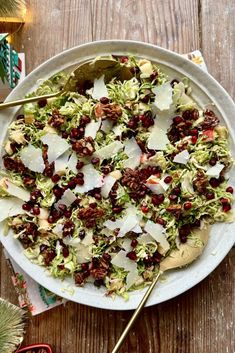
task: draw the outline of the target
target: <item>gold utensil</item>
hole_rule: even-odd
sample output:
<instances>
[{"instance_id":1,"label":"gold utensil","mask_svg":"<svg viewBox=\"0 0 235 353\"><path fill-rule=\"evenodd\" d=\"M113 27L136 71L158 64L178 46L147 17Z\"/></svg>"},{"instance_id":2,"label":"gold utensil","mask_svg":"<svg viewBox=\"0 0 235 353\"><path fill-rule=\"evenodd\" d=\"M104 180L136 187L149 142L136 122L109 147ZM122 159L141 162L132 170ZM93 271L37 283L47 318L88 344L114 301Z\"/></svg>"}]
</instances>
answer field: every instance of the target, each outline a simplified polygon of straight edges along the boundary
<instances>
[{"instance_id":1,"label":"gold utensil","mask_svg":"<svg viewBox=\"0 0 235 353\"><path fill-rule=\"evenodd\" d=\"M197 246L193 247L186 243L182 243L178 249L171 252L169 256L164 259L160 264L158 273L155 277L138 306L134 312L127 325L111 353L117 353L121 347L126 337L133 325L144 306L153 290L160 276L166 271L175 268L179 267L183 267L189 264L197 258L202 252L208 240L208 236L209 232L207 228L203 230L194 230L193 232L195 237L202 241L203 245L201 248Z\"/></svg>"},{"instance_id":2,"label":"gold utensil","mask_svg":"<svg viewBox=\"0 0 235 353\"><path fill-rule=\"evenodd\" d=\"M52 98L60 95L66 92L73 91L77 91L77 87L82 88L87 81L91 81L104 75L104 79L106 83L110 81L113 77L117 77L118 79L122 81L126 79L130 79L133 75L128 67L120 64L119 62L111 58L100 58L88 61L79 65L70 75L68 79L63 88L59 91L51 94L38 96L27 98L17 100L0 104L0 110L6 108L24 104L27 103L38 101L38 100Z\"/></svg>"}]
</instances>

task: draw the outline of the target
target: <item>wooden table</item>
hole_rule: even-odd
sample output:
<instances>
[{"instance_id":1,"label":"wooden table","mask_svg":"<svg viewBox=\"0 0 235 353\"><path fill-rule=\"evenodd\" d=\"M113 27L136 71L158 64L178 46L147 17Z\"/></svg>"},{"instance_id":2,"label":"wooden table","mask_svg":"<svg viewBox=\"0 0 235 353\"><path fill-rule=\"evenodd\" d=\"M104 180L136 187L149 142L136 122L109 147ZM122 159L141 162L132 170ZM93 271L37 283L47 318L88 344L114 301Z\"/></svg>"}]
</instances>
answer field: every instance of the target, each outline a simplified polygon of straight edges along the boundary
<instances>
[{"instance_id":1,"label":"wooden table","mask_svg":"<svg viewBox=\"0 0 235 353\"><path fill-rule=\"evenodd\" d=\"M14 35L15 46L26 53L27 67L28 73L45 60L65 49L90 41L102 39L129 39L150 42L181 53L185 53L198 48L203 52L209 71L235 99L235 47L234 43L235 33L234 19L235 15L235 0L216 1L212 0L52 0L29 0L28 5L27 22L19 32ZM231 353L235 352L235 285L235 249L233 249L213 273L201 283L181 296L160 305L145 309L129 336L121 352L138 353ZM52 344L56 353L107 353L111 350L131 316L131 312L114 312L91 308L70 302L65 307L61 306L32 319L28 326L25 338L25 344L43 341ZM2 254L1 261L1 296L13 302L18 302L11 283L9 270Z\"/></svg>"}]
</instances>

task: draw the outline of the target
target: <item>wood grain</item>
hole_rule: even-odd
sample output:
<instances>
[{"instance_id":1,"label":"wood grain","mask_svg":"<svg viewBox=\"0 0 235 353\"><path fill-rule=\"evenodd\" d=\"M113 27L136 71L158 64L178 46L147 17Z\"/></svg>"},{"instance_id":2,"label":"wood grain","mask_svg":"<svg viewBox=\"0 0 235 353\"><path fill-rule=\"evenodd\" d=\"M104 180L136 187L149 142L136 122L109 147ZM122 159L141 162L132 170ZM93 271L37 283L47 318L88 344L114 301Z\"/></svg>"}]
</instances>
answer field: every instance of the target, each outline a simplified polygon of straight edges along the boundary
<instances>
[{"instance_id":1,"label":"wood grain","mask_svg":"<svg viewBox=\"0 0 235 353\"><path fill-rule=\"evenodd\" d=\"M234 55L234 0L226 0L216 3L211 0L80 0L52 0L48 1L30 0L28 4L28 19L23 29L14 36L16 47L25 51L27 60L27 73L48 58L67 48L92 40L107 39L127 39L147 41L183 53L201 47L210 70L229 92L234 95L234 74L235 70ZM130 334L121 351L123 353L232 353L235 349L235 312L234 308L235 298L235 249L233 249L222 263L209 277L189 291L178 297L165 303L150 308L146 308ZM31 319L28 325L24 344L44 341L53 345L55 353L107 353L111 351L131 315L131 312L115 312L86 307L71 302L51 310ZM1 282L0 295L16 303L16 295L10 280L10 273L2 253L0 277Z\"/></svg>"}]
</instances>

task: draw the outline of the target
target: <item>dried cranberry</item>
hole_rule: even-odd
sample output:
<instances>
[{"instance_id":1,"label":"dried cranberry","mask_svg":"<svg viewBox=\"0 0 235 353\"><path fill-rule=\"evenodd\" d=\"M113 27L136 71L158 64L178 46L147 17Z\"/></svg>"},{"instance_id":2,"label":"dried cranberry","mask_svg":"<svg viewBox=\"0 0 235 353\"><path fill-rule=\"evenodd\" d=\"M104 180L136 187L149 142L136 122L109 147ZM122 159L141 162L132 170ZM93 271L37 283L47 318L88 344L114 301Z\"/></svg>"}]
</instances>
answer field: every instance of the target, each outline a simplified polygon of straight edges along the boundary
<instances>
[{"instance_id":1,"label":"dried cranberry","mask_svg":"<svg viewBox=\"0 0 235 353\"><path fill-rule=\"evenodd\" d=\"M104 104L108 104L109 102L109 98L105 97L101 97L100 99L100 103Z\"/></svg>"},{"instance_id":2,"label":"dried cranberry","mask_svg":"<svg viewBox=\"0 0 235 353\"><path fill-rule=\"evenodd\" d=\"M69 181L67 185L68 188L70 189L74 189L76 187L76 183L74 179L73 179Z\"/></svg>"},{"instance_id":3,"label":"dried cranberry","mask_svg":"<svg viewBox=\"0 0 235 353\"><path fill-rule=\"evenodd\" d=\"M56 185L56 186L53 187L53 192L56 197L57 198L61 198L64 192L64 190L60 187Z\"/></svg>"},{"instance_id":4,"label":"dried cranberry","mask_svg":"<svg viewBox=\"0 0 235 353\"><path fill-rule=\"evenodd\" d=\"M100 163L100 159L97 157L95 157L91 159L91 163L94 165L98 165Z\"/></svg>"},{"instance_id":5,"label":"dried cranberry","mask_svg":"<svg viewBox=\"0 0 235 353\"><path fill-rule=\"evenodd\" d=\"M136 129L138 125L137 124L135 120L134 119L130 119L127 124L127 126L131 129Z\"/></svg>"},{"instance_id":6,"label":"dried cranberry","mask_svg":"<svg viewBox=\"0 0 235 353\"><path fill-rule=\"evenodd\" d=\"M69 248L67 246L63 246L62 253L64 257L65 258L69 256Z\"/></svg>"},{"instance_id":7,"label":"dried cranberry","mask_svg":"<svg viewBox=\"0 0 235 353\"><path fill-rule=\"evenodd\" d=\"M33 211L31 211L33 215L39 215L40 213L40 207L37 205L35 205L32 210Z\"/></svg>"},{"instance_id":8,"label":"dried cranberry","mask_svg":"<svg viewBox=\"0 0 235 353\"><path fill-rule=\"evenodd\" d=\"M76 165L76 169L79 170L84 166L84 162L83 161L79 161L79 159Z\"/></svg>"},{"instance_id":9,"label":"dried cranberry","mask_svg":"<svg viewBox=\"0 0 235 353\"><path fill-rule=\"evenodd\" d=\"M171 183L171 182L173 178L170 176L168 176L164 178L164 182L167 184Z\"/></svg>"},{"instance_id":10,"label":"dried cranberry","mask_svg":"<svg viewBox=\"0 0 235 353\"><path fill-rule=\"evenodd\" d=\"M22 205L22 209L29 212L31 210L32 206L30 203L25 203Z\"/></svg>"},{"instance_id":11,"label":"dried cranberry","mask_svg":"<svg viewBox=\"0 0 235 353\"><path fill-rule=\"evenodd\" d=\"M38 99L38 104L39 108L42 108L46 106L47 104L47 99L40 99L39 101Z\"/></svg>"},{"instance_id":12,"label":"dried cranberry","mask_svg":"<svg viewBox=\"0 0 235 353\"><path fill-rule=\"evenodd\" d=\"M69 210L68 210L64 212L64 216L67 218L70 218L72 214L73 213Z\"/></svg>"},{"instance_id":13,"label":"dried cranberry","mask_svg":"<svg viewBox=\"0 0 235 353\"><path fill-rule=\"evenodd\" d=\"M91 120L89 116L84 115L84 116L81 117L80 122L79 122L81 127L86 127L84 126L91 122Z\"/></svg>"},{"instance_id":14,"label":"dried cranberry","mask_svg":"<svg viewBox=\"0 0 235 353\"><path fill-rule=\"evenodd\" d=\"M70 137L75 139L79 136L79 132L77 128L72 128L70 132Z\"/></svg>"},{"instance_id":15,"label":"dried cranberry","mask_svg":"<svg viewBox=\"0 0 235 353\"><path fill-rule=\"evenodd\" d=\"M142 123L143 127L148 128L153 125L154 125L154 120L151 116L145 115L141 115L140 119Z\"/></svg>"},{"instance_id":16,"label":"dried cranberry","mask_svg":"<svg viewBox=\"0 0 235 353\"><path fill-rule=\"evenodd\" d=\"M187 210L191 209L192 207L192 203L190 202L185 202L184 205L184 209Z\"/></svg>"},{"instance_id":17,"label":"dried cranberry","mask_svg":"<svg viewBox=\"0 0 235 353\"><path fill-rule=\"evenodd\" d=\"M34 202L39 198L43 196L42 195L39 189L36 189L30 193L30 199L33 203Z\"/></svg>"},{"instance_id":18,"label":"dried cranberry","mask_svg":"<svg viewBox=\"0 0 235 353\"><path fill-rule=\"evenodd\" d=\"M85 238L85 230L81 229L83 230L80 230L79 235L78 233L80 240L81 238L81 240Z\"/></svg>"},{"instance_id":19,"label":"dried cranberry","mask_svg":"<svg viewBox=\"0 0 235 353\"><path fill-rule=\"evenodd\" d=\"M135 239L134 238L131 242L131 246L134 248L138 245L138 241Z\"/></svg>"},{"instance_id":20,"label":"dried cranberry","mask_svg":"<svg viewBox=\"0 0 235 353\"><path fill-rule=\"evenodd\" d=\"M194 129L189 130L189 135L197 136L198 134L198 130L194 128Z\"/></svg>"},{"instance_id":21,"label":"dried cranberry","mask_svg":"<svg viewBox=\"0 0 235 353\"><path fill-rule=\"evenodd\" d=\"M234 192L233 187L229 186L228 188L227 186L226 192L228 192L232 194L233 194L233 190Z\"/></svg>"},{"instance_id":22,"label":"dried cranberry","mask_svg":"<svg viewBox=\"0 0 235 353\"><path fill-rule=\"evenodd\" d=\"M63 227L63 236L65 237L74 235L73 234L75 229L75 225L73 221L71 220L66 220Z\"/></svg>"},{"instance_id":23,"label":"dried cranberry","mask_svg":"<svg viewBox=\"0 0 235 353\"><path fill-rule=\"evenodd\" d=\"M223 204L223 206L222 207L224 212L227 212L231 210L231 206L228 202L227 204Z\"/></svg>"},{"instance_id":24,"label":"dried cranberry","mask_svg":"<svg viewBox=\"0 0 235 353\"><path fill-rule=\"evenodd\" d=\"M143 213L147 213L149 210L148 206L147 205L145 206L144 204L142 207L141 205L141 210Z\"/></svg>"},{"instance_id":25,"label":"dried cranberry","mask_svg":"<svg viewBox=\"0 0 235 353\"><path fill-rule=\"evenodd\" d=\"M118 207L113 207L112 210L115 214L118 214L124 209L120 206L116 206Z\"/></svg>"},{"instance_id":26,"label":"dried cranberry","mask_svg":"<svg viewBox=\"0 0 235 353\"><path fill-rule=\"evenodd\" d=\"M191 139L192 144L196 144L198 137L196 136L192 136Z\"/></svg>"},{"instance_id":27,"label":"dried cranberry","mask_svg":"<svg viewBox=\"0 0 235 353\"><path fill-rule=\"evenodd\" d=\"M64 204L59 204L58 209L59 207L59 209L63 214L66 210L67 212L67 206Z\"/></svg>"},{"instance_id":28,"label":"dried cranberry","mask_svg":"<svg viewBox=\"0 0 235 353\"><path fill-rule=\"evenodd\" d=\"M51 179L53 183L58 183L58 182L60 179L60 175L56 174L52 176Z\"/></svg>"},{"instance_id":29,"label":"dried cranberry","mask_svg":"<svg viewBox=\"0 0 235 353\"><path fill-rule=\"evenodd\" d=\"M173 188L172 193L178 196L180 195L181 191L182 190L178 187L174 187L176 188Z\"/></svg>"},{"instance_id":30,"label":"dried cranberry","mask_svg":"<svg viewBox=\"0 0 235 353\"><path fill-rule=\"evenodd\" d=\"M177 125L181 123L185 121L184 120L181 116L177 116L173 118L173 122L176 126Z\"/></svg>"},{"instance_id":31,"label":"dried cranberry","mask_svg":"<svg viewBox=\"0 0 235 353\"><path fill-rule=\"evenodd\" d=\"M156 223L161 224L159 225L165 226L167 222L163 219L159 217L156 219Z\"/></svg>"},{"instance_id":32,"label":"dried cranberry","mask_svg":"<svg viewBox=\"0 0 235 353\"><path fill-rule=\"evenodd\" d=\"M224 197L220 198L220 200L221 204L225 204L229 203L229 200L226 198L222 198Z\"/></svg>"},{"instance_id":33,"label":"dried cranberry","mask_svg":"<svg viewBox=\"0 0 235 353\"><path fill-rule=\"evenodd\" d=\"M212 158L209 160L209 164L212 166L216 165L217 161L217 159L216 158Z\"/></svg>"},{"instance_id":34,"label":"dried cranberry","mask_svg":"<svg viewBox=\"0 0 235 353\"><path fill-rule=\"evenodd\" d=\"M174 194L170 194L168 197L170 201L175 201L178 197L178 196Z\"/></svg>"},{"instance_id":35,"label":"dried cranberry","mask_svg":"<svg viewBox=\"0 0 235 353\"><path fill-rule=\"evenodd\" d=\"M54 162L46 166L43 172L44 175L50 178L53 176L54 170Z\"/></svg>"},{"instance_id":36,"label":"dried cranberry","mask_svg":"<svg viewBox=\"0 0 235 353\"><path fill-rule=\"evenodd\" d=\"M74 181L77 185L83 185L84 184L84 180L85 179L76 177L75 176Z\"/></svg>"},{"instance_id":37,"label":"dried cranberry","mask_svg":"<svg viewBox=\"0 0 235 353\"><path fill-rule=\"evenodd\" d=\"M215 188L219 186L220 185L220 181L217 179L213 177L213 178L210 179L209 182L211 186Z\"/></svg>"},{"instance_id":38,"label":"dried cranberry","mask_svg":"<svg viewBox=\"0 0 235 353\"><path fill-rule=\"evenodd\" d=\"M214 192L208 192L206 193L206 197L209 201L210 200L214 199L215 195Z\"/></svg>"},{"instance_id":39,"label":"dried cranberry","mask_svg":"<svg viewBox=\"0 0 235 353\"><path fill-rule=\"evenodd\" d=\"M195 120L197 120L199 117L199 111L196 109L191 109L189 110L185 110L182 115L184 119Z\"/></svg>"},{"instance_id":40,"label":"dried cranberry","mask_svg":"<svg viewBox=\"0 0 235 353\"><path fill-rule=\"evenodd\" d=\"M137 260L137 256L135 252L133 251L129 251L131 252L127 253L126 257L127 257L131 260L136 261Z\"/></svg>"},{"instance_id":41,"label":"dried cranberry","mask_svg":"<svg viewBox=\"0 0 235 353\"><path fill-rule=\"evenodd\" d=\"M152 197L152 201L153 205L154 205L156 206L161 204L161 202L162 204L164 200L164 196L163 194L159 194L157 195L153 195Z\"/></svg>"}]
</instances>

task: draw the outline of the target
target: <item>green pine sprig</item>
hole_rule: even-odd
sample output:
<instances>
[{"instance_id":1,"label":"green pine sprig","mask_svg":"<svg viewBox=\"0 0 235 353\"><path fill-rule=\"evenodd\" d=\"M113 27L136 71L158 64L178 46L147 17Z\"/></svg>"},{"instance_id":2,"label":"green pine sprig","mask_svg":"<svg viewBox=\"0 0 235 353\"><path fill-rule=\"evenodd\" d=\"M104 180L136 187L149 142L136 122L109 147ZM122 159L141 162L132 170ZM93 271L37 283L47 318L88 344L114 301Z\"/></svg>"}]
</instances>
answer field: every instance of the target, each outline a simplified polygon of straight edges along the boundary
<instances>
[{"instance_id":1,"label":"green pine sprig","mask_svg":"<svg viewBox=\"0 0 235 353\"><path fill-rule=\"evenodd\" d=\"M12 353L19 345L23 341L24 327L24 319L25 313L22 309L0 298L0 353Z\"/></svg>"}]
</instances>

